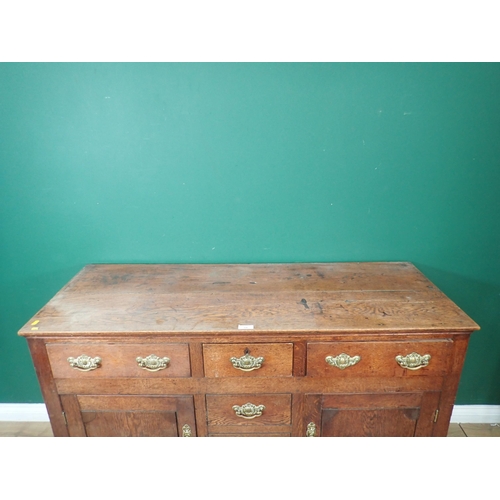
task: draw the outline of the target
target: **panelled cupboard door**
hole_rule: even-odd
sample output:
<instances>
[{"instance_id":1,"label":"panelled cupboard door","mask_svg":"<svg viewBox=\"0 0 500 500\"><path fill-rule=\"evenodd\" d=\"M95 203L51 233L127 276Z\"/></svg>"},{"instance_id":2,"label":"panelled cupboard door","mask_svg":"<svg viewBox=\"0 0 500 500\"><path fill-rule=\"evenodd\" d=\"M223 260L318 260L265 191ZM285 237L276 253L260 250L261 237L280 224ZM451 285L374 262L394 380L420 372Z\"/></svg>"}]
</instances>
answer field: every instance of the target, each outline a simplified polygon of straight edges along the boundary
<instances>
[{"instance_id":1,"label":"panelled cupboard door","mask_svg":"<svg viewBox=\"0 0 500 500\"><path fill-rule=\"evenodd\" d=\"M407 437L432 436L434 423L440 396L440 392L426 392L422 393L364 394L344 394L306 395L306 418L304 434L311 436L336 437Z\"/></svg>"},{"instance_id":2,"label":"panelled cupboard door","mask_svg":"<svg viewBox=\"0 0 500 500\"><path fill-rule=\"evenodd\" d=\"M62 395L61 400L68 427L69 435L79 437L162 437L195 436L196 432L193 400L192 396L115 396L93 395Z\"/></svg>"}]
</instances>

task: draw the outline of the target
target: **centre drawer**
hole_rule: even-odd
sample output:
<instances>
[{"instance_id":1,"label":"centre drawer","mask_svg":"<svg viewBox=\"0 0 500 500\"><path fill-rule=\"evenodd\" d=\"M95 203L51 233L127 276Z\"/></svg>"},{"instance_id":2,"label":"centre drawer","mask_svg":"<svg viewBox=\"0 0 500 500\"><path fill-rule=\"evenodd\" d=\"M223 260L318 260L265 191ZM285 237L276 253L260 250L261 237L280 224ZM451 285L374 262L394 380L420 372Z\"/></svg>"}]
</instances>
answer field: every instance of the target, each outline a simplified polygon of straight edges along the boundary
<instances>
[{"instance_id":1,"label":"centre drawer","mask_svg":"<svg viewBox=\"0 0 500 500\"><path fill-rule=\"evenodd\" d=\"M189 354L189 345L180 343L175 344L159 343L124 344L84 343L55 343L46 345L53 376L57 378L76 378L151 377L190 377L191 373Z\"/></svg>"},{"instance_id":2,"label":"centre drawer","mask_svg":"<svg viewBox=\"0 0 500 500\"><path fill-rule=\"evenodd\" d=\"M293 343L250 343L246 344L203 344L204 372L206 377L279 377L292 375L293 359Z\"/></svg>"},{"instance_id":3,"label":"centre drawer","mask_svg":"<svg viewBox=\"0 0 500 500\"><path fill-rule=\"evenodd\" d=\"M447 339L432 341L404 341L330 342L312 342L307 344L307 376L340 377L372 376L383 377L406 376L443 376L447 373L451 357L451 350L453 342Z\"/></svg>"},{"instance_id":4,"label":"centre drawer","mask_svg":"<svg viewBox=\"0 0 500 500\"><path fill-rule=\"evenodd\" d=\"M290 425L291 421L291 394L240 394L222 395L212 394L206 396L208 426L258 426L281 425Z\"/></svg>"}]
</instances>

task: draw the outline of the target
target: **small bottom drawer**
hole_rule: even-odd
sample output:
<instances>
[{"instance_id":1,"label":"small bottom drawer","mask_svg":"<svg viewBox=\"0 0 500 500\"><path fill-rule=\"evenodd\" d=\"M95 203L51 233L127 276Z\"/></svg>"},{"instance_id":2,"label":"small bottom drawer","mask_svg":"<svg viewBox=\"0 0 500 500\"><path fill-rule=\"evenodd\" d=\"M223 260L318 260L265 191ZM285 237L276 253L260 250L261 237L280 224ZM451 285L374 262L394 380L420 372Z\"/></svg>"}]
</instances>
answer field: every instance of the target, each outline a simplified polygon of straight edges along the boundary
<instances>
[{"instance_id":1,"label":"small bottom drawer","mask_svg":"<svg viewBox=\"0 0 500 500\"><path fill-rule=\"evenodd\" d=\"M245 433L241 432L229 433L224 433L210 432L208 437L291 437L291 432L285 432L281 433L277 432L268 432L262 431L255 433Z\"/></svg>"},{"instance_id":2,"label":"small bottom drawer","mask_svg":"<svg viewBox=\"0 0 500 500\"><path fill-rule=\"evenodd\" d=\"M206 395L208 423L210 428L227 426L246 427L275 426L291 425L291 394L239 394L237 395ZM222 427L220 432L226 432Z\"/></svg>"}]
</instances>

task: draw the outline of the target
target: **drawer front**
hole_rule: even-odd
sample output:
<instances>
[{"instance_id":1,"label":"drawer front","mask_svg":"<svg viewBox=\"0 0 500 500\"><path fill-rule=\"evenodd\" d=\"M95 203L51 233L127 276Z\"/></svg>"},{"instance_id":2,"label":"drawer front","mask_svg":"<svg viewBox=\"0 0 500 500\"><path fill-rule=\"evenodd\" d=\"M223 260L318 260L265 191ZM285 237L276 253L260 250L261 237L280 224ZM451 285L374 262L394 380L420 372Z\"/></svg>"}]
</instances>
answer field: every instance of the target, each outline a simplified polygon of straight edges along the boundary
<instances>
[{"instance_id":1,"label":"drawer front","mask_svg":"<svg viewBox=\"0 0 500 500\"><path fill-rule=\"evenodd\" d=\"M191 375L188 344L166 344L160 343L138 344L113 344L70 343L66 344L48 344L47 349L54 378L98 378L129 377L187 377Z\"/></svg>"},{"instance_id":2,"label":"drawer front","mask_svg":"<svg viewBox=\"0 0 500 500\"><path fill-rule=\"evenodd\" d=\"M206 395L208 424L210 428L218 426L249 426L290 425L291 421L291 394L236 394L234 395ZM221 427L220 432L224 432Z\"/></svg>"},{"instance_id":3,"label":"drawer front","mask_svg":"<svg viewBox=\"0 0 500 500\"><path fill-rule=\"evenodd\" d=\"M293 363L293 343L276 344L270 343L257 344L203 344L204 369L206 377L270 377L291 376Z\"/></svg>"},{"instance_id":4,"label":"drawer front","mask_svg":"<svg viewBox=\"0 0 500 500\"><path fill-rule=\"evenodd\" d=\"M447 372L450 365L452 341L448 340L441 341L373 342L353 342L309 343L307 347L307 376L334 377L378 376L385 377L412 376L444 376Z\"/></svg>"},{"instance_id":5,"label":"drawer front","mask_svg":"<svg viewBox=\"0 0 500 500\"><path fill-rule=\"evenodd\" d=\"M223 431L219 432L217 430L209 432L209 437L291 437L291 433L288 429L283 432L273 431L271 427L269 428L259 428L261 427L247 428L240 427L236 430L230 429L230 432Z\"/></svg>"}]
</instances>

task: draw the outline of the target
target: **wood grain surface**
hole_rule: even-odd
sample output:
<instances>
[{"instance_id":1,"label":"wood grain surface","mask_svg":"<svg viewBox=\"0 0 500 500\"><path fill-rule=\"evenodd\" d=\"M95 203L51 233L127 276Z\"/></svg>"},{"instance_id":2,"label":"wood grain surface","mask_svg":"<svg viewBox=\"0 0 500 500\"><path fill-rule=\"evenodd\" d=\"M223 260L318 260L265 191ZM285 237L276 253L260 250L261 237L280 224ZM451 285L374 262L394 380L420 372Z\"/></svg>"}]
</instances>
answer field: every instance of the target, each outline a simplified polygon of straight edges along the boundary
<instances>
[{"instance_id":1,"label":"wood grain surface","mask_svg":"<svg viewBox=\"0 0 500 500\"><path fill-rule=\"evenodd\" d=\"M173 264L88 265L19 331L20 335L27 336L117 333L144 334L153 332L184 333L250 333L239 325L250 325L252 333L345 331L363 333L378 332L451 331L456 332L478 330L478 326L410 263L373 263L362 263L177 265Z\"/></svg>"}]
</instances>

